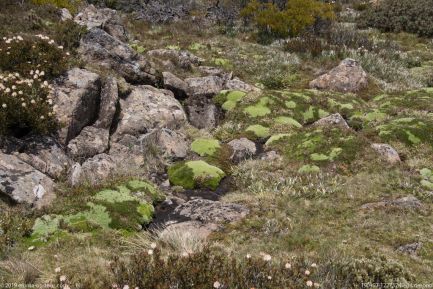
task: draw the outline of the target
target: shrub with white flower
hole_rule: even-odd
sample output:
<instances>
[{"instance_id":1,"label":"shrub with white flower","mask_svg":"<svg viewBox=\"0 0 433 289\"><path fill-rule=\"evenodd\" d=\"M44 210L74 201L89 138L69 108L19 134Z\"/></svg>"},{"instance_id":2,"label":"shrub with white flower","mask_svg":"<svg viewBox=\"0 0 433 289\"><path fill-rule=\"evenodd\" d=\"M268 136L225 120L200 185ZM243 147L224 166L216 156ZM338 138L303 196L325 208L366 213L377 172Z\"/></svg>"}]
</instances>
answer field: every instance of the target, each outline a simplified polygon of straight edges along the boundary
<instances>
[{"instance_id":1,"label":"shrub with white flower","mask_svg":"<svg viewBox=\"0 0 433 289\"><path fill-rule=\"evenodd\" d=\"M54 78L65 72L67 68L68 58L67 52L53 40L46 36L40 34L33 36L23 36L3 37L0 41L0 71L18 73L22 74L27 73L32 70L41 72L40 76L44 76L48 79Z\"/></svg>"},{"instance_id":2,"label":"shrub with white flower","mask_svg":"<svg viewBox=\"0 0 433 289\"><path fill-rule=\"evenodd\" d=\"M23 75L18 73L0 74L0 135L19 135L32 132L37 133L48 133L57 127L53 111L53 104L50 93L51 87L47 82L42 79L43 71L39 70L38 73L33 72L32 74Z\"/></svg>"},{"instance_id":3,"label":"shrub with white flower","mask_svg":"<svg viewBox=\"0 0 433 289\"><path fill-rule=\"evenodd\" d=\"M67 70L68 64L68 57L64 49L47 36L39 34L40 35L30 36L19 35L0 38L0 135L13 135L20 136L29 133L36 133L43 134L51 132L56 128L56 124L53 109L53 102L50 91L52 88L49 82L52 79L61 75Z\"/></svg>"}]
</instances>

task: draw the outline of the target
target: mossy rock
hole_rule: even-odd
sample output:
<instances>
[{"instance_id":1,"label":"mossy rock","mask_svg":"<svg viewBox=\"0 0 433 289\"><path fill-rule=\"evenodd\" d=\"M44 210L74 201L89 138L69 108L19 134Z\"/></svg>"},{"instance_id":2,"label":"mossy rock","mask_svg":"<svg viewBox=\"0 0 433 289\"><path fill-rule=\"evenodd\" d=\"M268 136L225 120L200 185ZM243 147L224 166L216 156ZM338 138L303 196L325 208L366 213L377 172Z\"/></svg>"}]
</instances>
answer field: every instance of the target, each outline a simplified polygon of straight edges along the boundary
<instances>
[{"instance_id":1,"label":"mossy rock","mask_svg":"<svg viewBox=\"0 0 433 289\"><path fill-rule=\"evenodd\" d=\"M246 94L245 92L237 90L233 90L235 91L223 91L221 92L222 96L219 97L223 97L224 101L222 104L222 108L226 111L231 111L235 109L237 105L242 99Z\"/></svg>"},{"instance_id":2,"label":"mossy rock","mask_svg":"<svg viewBox=\"0 0 433 289\"><path fill-rule=\"evenodd\" d=\"M272 99L268 97L262 97L259 101L259 102L254 105L249 106L244 109L244 112L251 117L256 118L265 116L271 113L271 109L267 106L273 103Z\"/></svg>"},{"instance_id":3,"label":"mossy rock","mask_svg":"<svg viewBox=\"0 0 433 289\"><path fill-rule=\"evenodd\" d=\"M273 135L266 141L265 146L268 147L274 143L275 142L279 141L284 138L290 136L290 134L288 134L282 133L284 134L279 134Z\"/></svg>"},{"instance_id":4,"label":"mossy rock","mask_svg":"<svg viewBox=\"0 0 433 289\"><path fill-rule=\"evenodd\" d=\"M147 224L153 219L154 209L153 203L163 200L163 196L155 186L145 181L137 180L132 180L113 189L113 188L101 190L94 195L86 205L81 207L81 211L71 213L66 211L65 213L54 215L46 215L36 220L33 228L33 232L30 238L31 242L42 243L48 240L54 236L64 236L78 232L92 232L100 230L110 230L112 229L132 232L141 230L142 226Z\"/></svg>"},{"instance_id":5,"label":"mossy rock","mask_svg":"<svg viewBox=\"0 0 433 289\"><path fill-rule=\"evenodd\" d=\"M421 184L424 188L429 190L433 190L433 171L427 168L424 168L420 170L420 173L422 177Z\"/></svg>"},{"instance_id":6,"label":"mossy rock","mask_svg":"<svg viewBox=\"0 0 433 289\"><path fill-rule=\"evenodd\" d=\"M214 139L204 138L200 138L192 142L191 146L191 150L199 155L203 157L206 156L213 156L221 146L218 140Z\"/></svg>"},{"instance_id":7,"label":"mossy rock","mask_svg":"<svg viewBox=\"0 0 433 289\"><path fill-rule=\"evenodd\" d=\"M205 162L205 161L200 160L198 161L190 161L183 163L176 164L169 168L168 172L170 183L177 186L181 186L185 189L205 188L209 188L215 190L218 186L221 180L225 177L225 173L220 169Z\"/></svg>"},{"instance_id":8,"label":"mossy rock","mask_svg":"<svg viewBox=\"0 0 433 289\"><path fill-rule=\"evenodd\" d=\"M254 134L257 137L261 138L265 138L270 136L270 129L261 125L257 124L258 125L252 125L246 128L246 132L250 132Z\"/></svg>"}]
</instances>

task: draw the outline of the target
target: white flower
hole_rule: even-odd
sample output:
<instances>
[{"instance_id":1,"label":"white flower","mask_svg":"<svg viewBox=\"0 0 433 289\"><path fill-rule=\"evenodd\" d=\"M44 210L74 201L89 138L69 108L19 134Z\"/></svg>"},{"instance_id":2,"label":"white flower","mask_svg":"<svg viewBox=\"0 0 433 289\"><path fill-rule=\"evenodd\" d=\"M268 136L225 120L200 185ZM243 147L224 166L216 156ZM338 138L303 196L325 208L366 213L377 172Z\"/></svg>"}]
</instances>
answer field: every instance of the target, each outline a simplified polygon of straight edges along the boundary
<instances>
[{"instance_id":1,"label":"white flower","mask_svg":"<svg viewBox=\"0 0 433 289\"><path fill-rule=\"evenodd\" d=\"M30 246L28 249L28 251L33 251L35 248L35 246Z\"/></svg>"},{"instance_id":2,"label":"white flower","mask_svg":"<svg viewBox=\"0 0 433 289\"><path fill-rule=\"evenodd\" d=\"M40 76L44 76L45 74L44 70L43 72L42 70L39 74Z\"/></svg>"},{"instance_id":3,"label":"white flower","mask_svg":"<svg viewBox=\"0 0 433 289\"><path fill-rule=\"evenodd\" d=\"M54 271L56 272L54 273L58 273L62 270L61 269L60 267L56 267Z\"/></svg>"},{"instance_id":4,"label":"white flower","mask_svg":"<svg viewBox=\"0 0 433 289\"><path fill-rule=\"evenodd\" d=\"M46 101L48 102L48 104L52 105L53 101L50 99Z\"/></svg>"},{"instance_id":5,"label":"white flower","mask_svg":"<svg viewBox=\"0 0 433 289\"><path fill-rule=\"evenodd\" d=\"M286 263L285 266L286 269L291 269L291 264L290 263Z\"/></svg>"},{"instance_id":6,"label":"white flower","mask_svg":"<svg viewBox=\"0 0 433 289\"><path fill-rule=\"evenodd\" d=\"M306 282L306 284L308 287L312 287L313 286L313 282L309 280Z\"/></svg>"},{"instance_id":7,"label":"white flower","mask_svg":"<svg viewBox=\"0 0 433 289\"><path fill-rule=\"evenodd\" d=\"M63 48L63 46L58 46L58 48L62 50Z\"/></svg>"},{"instance_id":8,"label":"white flower","mask_svg":"<svg viewBox=\"0 0 433 289\"><path fill-rule=\"evenodd\" d=\"M6 88L5 91L5 93L9 93L11 91L10 88Z\"/></svg>"},{"instance_id":9,"label":"white flower","mask_svg":"<svg viewBox=\"0 0 433 289\"><path fill-rule=\"evenodd\" d=\"M154 250L150 249L147 251L148 255L153 255L153 251Z\"/></svg>"},{"instance_id":10,"label":"white flower","mask_svg":"<svg viewBox=\"0 0 433 289\"><path fill-rule=\"evenodd\" d=\"M307 269L304 273L306 274L304 275L308 275L306 276L310 275L310 271L308 270Z\"/></svg>"},{"instance_id":11,"label":"white flower","mask_svg":"<svg viewBox=\"0 0 433 289\"><path fill-rule=\"evenodd\" d=\"M220 288L221 286L220 282L216 281L215 281L213 285L214 288Z\"/></svg>"},{"instance_id":12,"label":"white flower","mask_svg":"<svg viewBox=\"0 0 433 289\"><path fill-rule=\"evenodd\" d=\"M26 107L26 103L23 102L21 105L23 106L21 107Z\"/></svg>"},{"instance_id":13,"label":"white flower","mask_svg":"<svg viewBox=\"0 0 433 289\"><path fill-rule=\"evenodd\" d=\"M70 286L66 284L63 286L63 289L70 289Z\"/></svg>"},{"instance_id":14,"label":"white flower","mask_svg":"<svg viewBox=\"0 0 433 289\"><path fill-rule=\"evenodd\" d=\"M7 108L7 106L4 102L2 105L2 108Z\"/></svg>"},{"instance_id":15,"label":"white flower","mask_svg":"<svg viewBox=\"0 0 433 289\"><path fill-rule=\"evenodd\" d=\"M30 102L33 104L35 104L35 100L33 98Z\"/></svg>"},{"instance_id":16,"label":"white flower","mask_svg":"<svg viewBox=\"0 0 433 289\"><path fill-rule=\"evenodd\" d=\"M150 247L153 249L155 249L157 247L156 243L151 243Z\"/></svg>"},{"instance_id":17,"label":"white flower","mask_svg":"<svg viewBox=\"0 0 433 289\"><path fill-rule=\"evenodd\" d=\"M17 95L16 91L15 93L14 91L12 94L13 97L16 97Z\"/></svg>"},{"instance_id":18,"label":"white flower","mask_svg":"<svg viewBox=\"0 0 433 289\"><path fill-rule=\"evenodd\" d=\"M129 285L125 285L124 284L123 289L129 289Z\"/></svg>"},{"instance_id":19,"label":"white flower","mask_svg":"<svg viewBox=\"0 0 433 289\"><path fill-rule=\"evenodd\" d=\"M66 277L67 276L63 275L62 276L61 275L59 279L60 281L61 282L65 282L66 281Z\"/></svg>"},{"instance_id":20,"label":"white flower","mask_svg":"<svg viewBox=\"0 0 433 289\"><path fill-rule=\"evenodd\" d=\"M267 279L270 280L273 278L271 276L267 276Z\"/></svg>"},{"instance_id":21,"label":"white flower","mask_svg":"<svg viewBox=\"0 0 433 289\"><path fill-rule=\"evenodd\" d=\"M311 266L311 267L316 268L317 268L317 264L316 263L312 263Z\"/></svg>"},{"instance_id":22,"label":"white flower","mask_svg":"<svg viewBox=\"0 0 433 289\"><path fill-rule=\"evenodd\" d=\"M69 56L71 54L68 52L66 52L66 55Z\"/></svg>"},{"instance_id":23,"label":"white flower","mask_svg":"<svg viewBox=\"0 0 433 289\"><path fill-rule=\"evenodd\" d=\"M270 261L272 258L269 254L265 254L263 257L263 260L266 261Z\"/></svg>"},{"instance_id":24,"label":"white flower","mask_svg":"<svg viewBox=\"0 0 433 289\"><path fill-rule=\"evenodd\" d=\"M46 118L44 116L40 116L40 119L44 120L42 119Z\"/></svg>"},{"instance_id":25,"label":"white flower","mask_svg":"<svg viewBox=\"0 0 433 289\"><path fill-rule=\"evenodd\" d=\"M321 287L320 286L320 284L318 283L314 283L314 287L317 288Z\"/></svg>"},{"instance_id":26,"label":"white flower","mask_svg":"<svg viewBox=\"0 0 433 289\"><path fill-rule=\"evenodd\" d=\"M248 253L246 256L247 259L250 259L251 257L250 253L249 255Z\"/></svg>"},{"instance_id":27,"label":"white flower","mask_svg":"<svg viewBox=\"0 0 433 289\"><path fill-rule=\"evenodd\" d=\"M23 91L18 91L18 94L21 95L23 94Z\"/></svg>"},{"instance_id":28,"label":"white flower","mask_svg":"<svg viewBox=\"0 0 433 289\"><path fill-rule=\"evenodd\" d=\"M13 84L11 88L13 89L11 90L13 90L17 89L16 88L15 84L14 86Z\"/></svg>"}]
</instances>

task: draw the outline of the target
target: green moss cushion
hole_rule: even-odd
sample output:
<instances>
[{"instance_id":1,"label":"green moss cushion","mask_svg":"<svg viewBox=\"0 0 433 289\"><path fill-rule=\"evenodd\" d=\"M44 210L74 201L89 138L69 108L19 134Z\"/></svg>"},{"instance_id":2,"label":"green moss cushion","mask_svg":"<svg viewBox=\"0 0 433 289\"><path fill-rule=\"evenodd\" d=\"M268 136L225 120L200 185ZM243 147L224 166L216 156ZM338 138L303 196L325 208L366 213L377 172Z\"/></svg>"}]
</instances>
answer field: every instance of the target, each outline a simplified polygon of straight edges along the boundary
<instances>
[{"instance_id":1,"label":"green moss cushion","mask_svg":"<svg viewBox=\"0 0 433 289\"><path fill-rule=\"evenodd\" d=\"M192 142L191 146L191 150L201 156L213 156L217 150L221 147L219 141L215 139L210 139L200 138Z\"/></svg>"},{"instance_id":2,"label":"green moss cushion","mask_svg":"<svg viewBox=\"0 0 433 289\"><path fill-rule=\"evenodd\" d=\"M200 161L191 161L184 163L177 164L169 168L168 172L170 183L174 185L181 186L186 189L191 189L203 187L204 188L209 188L215 190L218 186L221 180L225 175L225 174L222 170L203 161L199 160Z\"/></svg>"}]
</instances>

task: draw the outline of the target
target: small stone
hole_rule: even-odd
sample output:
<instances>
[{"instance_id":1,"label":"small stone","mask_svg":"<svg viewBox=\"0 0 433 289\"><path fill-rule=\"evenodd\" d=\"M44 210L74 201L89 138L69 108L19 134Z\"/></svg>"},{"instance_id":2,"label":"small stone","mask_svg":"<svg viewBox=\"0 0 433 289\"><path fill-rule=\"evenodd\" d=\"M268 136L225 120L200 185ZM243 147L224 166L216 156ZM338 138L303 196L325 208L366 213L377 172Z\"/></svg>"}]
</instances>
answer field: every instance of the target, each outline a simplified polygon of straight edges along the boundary
<instances>
[{"instance_id":1,"label":"small stone","mask_svg":"<svg viewBox=\"0 0 433 289\"><path fill-rule=\"evenodd\" d=\"M398 153L394 148L387 144L379 144L375 143L370 146L380 155L381 158L385 159L388 163L393 164L399 163L402 161L401 160Z\"/></svg>"},{"instance_id":2,"label":"small stone","mask_svg":"<svg viewBox=\"0 0 433 289\"><path fill-rule=\"evenodd\" d=\"M257 151L256 144L246 138L242 138L240 139L236 139L229 142L228 145L232 148L233 152L233 153L230 158L232 160L235 162L239 162L253 157L256 153Z\"/></svg>"},{"instance_id":3,"label":"small stone","mask_svg":"<svg viewBox=\"0 0 433 289\"><path fill-rule=\"evenodd\" d=\"M320 119L314 123L313 122L313 126L328 127L332 127L334 126L339 127L345 129L350 129L349 125L347 123L344 119L339 113L335 113L335 114L330 115L321 119Z\"/></svg>"}]
</instances>

